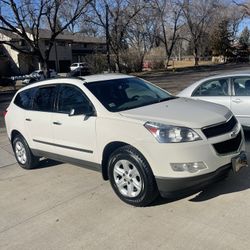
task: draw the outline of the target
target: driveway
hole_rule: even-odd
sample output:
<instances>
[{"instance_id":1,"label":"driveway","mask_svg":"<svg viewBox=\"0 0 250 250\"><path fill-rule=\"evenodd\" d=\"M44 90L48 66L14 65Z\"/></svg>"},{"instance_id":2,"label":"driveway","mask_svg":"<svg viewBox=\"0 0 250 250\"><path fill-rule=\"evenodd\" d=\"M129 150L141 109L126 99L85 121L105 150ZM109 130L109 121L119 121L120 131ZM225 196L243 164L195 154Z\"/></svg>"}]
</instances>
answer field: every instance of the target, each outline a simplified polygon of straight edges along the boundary
<instances>
[{"instance_id":1,"label":"driveway","mask_svg":"<svg viewBox=\"0 0 250 250\"><path fill-rule=\"evenodd\" d=\"M120 201L113 192L108 182L103 181L99 173L68 164L63 164L52 161L44 161L39 169L31 170L23 170L16 163L9 142L5 133L0 133L0 249L11 249L15 250L32 249L113 249L214 249L249 249L250 241L250 168L244 169L237 175L230 174L229 178L213 185L191 196L178 200L168 200L160 199L150 207L144 208L134 208ZM248 157L250 157L250 135L247 133L247 145Z\"/></svg>"}]
</instances>

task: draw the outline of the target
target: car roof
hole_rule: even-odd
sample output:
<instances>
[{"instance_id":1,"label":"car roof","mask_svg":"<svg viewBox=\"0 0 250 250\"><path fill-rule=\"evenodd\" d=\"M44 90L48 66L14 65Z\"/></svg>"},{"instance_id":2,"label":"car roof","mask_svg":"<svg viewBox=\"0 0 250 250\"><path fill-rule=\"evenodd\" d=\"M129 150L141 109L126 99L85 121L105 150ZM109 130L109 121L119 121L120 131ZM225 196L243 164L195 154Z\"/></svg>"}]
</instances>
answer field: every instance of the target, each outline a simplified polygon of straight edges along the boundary
<instances>
[{"instance_id":1,"label":"car roof","mask_svg":"<svg viewBox=\"0 0 250 250\"><path fill-rule=\"evenodd\" d=\"M90 83L100 81L112 80L119 79L129 78L133 78L135 76L125 75L127 74L111 73L106 73L102 74L99 74L86 76L78 77L81 78L87 83Z\"/></svg>"},{"instance_id":2,"label":"car roof","mask_svg":"<svg viewBox=\"0 0 250 250\"><path fill-rule=\"evenodd\" d=\"M90 83L100 81L112 80L116 79L133 78L134 76L127 75L123 74L113 73L109 73L105 74L99 74L87 76L77 77L63 77L47 79L30 84L24 87L18 91L18 92L34 87L42 86L44 85L57 84L69 83L78 85L80 84L81 85L84 83Z\"/></svg>"},{"instance_id":3,"label":"car roof","mask_svg":"<svg viewBox=\"0 0 250 250\"><path fill-rule=\"evenodd\" d=\"M208 80L216 78L232 77L239 76L250 76L250 70L248 71L242 71L232 72L220 74L218 74L211 76L198 80L199 82L201 81L203 82L204 80Z\"/></svg>"}]
</instances>

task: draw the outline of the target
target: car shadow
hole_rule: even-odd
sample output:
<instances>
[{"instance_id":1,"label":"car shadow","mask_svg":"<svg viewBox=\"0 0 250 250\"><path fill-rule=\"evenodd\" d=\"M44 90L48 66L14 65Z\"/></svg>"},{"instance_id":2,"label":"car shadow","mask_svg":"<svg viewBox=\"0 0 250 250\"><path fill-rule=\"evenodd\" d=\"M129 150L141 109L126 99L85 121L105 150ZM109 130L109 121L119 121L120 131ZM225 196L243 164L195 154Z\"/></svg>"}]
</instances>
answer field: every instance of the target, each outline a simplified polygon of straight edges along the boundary
<instances>
[{"instance_id":1,"label":"car shadow","mask_svg":"<svg viewBox=\"0 0 250 250\"><path fill-rule=\"evenodd\" d=\"M178 200L190 197L189 201L192 202L201 202L216 198L216 197L227 194L232 193L239 192L250 188L250 167L243 169L237 174L233 174L233 172L230 172L229 176L226 178L210 185L202 189L191 192L183 193L179 196L171 199L167 198L158 197L150 206L156 206L174 202L178 201Z\"/></svg>"},{"instance_id":2,"label":"car shadow","mask_svg":"<svg viewBox=\"0 0 250 250\"><path fill-rule=\"evenodd\" d=\"M41 169L46 168L53 167L57 165L63 164L62 162L54 161L56 160L47 159L44 159L40 160L40 161L38 165L35 169Z\"/></svg>"},{"instance_id":3,"label":"car shadow","mask_svg":"<svg viewBox=\"0 0 250 250\"><path fill-rule=\"evenodd\" d=\"M217 183L211 186L206 188L190 199L189 201L194 202L199 202L206 201L225 194L233 193L242 191L250 188L250 170L248 167L247 169L241 170L241 172L237 174L230 173L229 177L224 180Z\"/></svg>"}]
</instances>

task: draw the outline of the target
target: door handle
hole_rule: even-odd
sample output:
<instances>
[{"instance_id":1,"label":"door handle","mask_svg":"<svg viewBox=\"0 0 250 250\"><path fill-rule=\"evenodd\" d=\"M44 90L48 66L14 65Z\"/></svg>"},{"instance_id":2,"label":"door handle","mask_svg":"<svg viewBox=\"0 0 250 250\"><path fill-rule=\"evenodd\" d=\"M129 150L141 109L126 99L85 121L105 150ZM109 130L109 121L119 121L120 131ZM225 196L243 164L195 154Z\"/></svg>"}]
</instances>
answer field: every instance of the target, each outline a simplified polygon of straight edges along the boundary
<instances>
[{"instance_id":1,"label":"door handle","mask_svg":"<svg viewBox=\"0 0 250 250\"><path fill-rule=\"evenodd\" d=\"M238 98L237 99L233 99L232 102L237 103L237 104L242 102L242 100Z\"/></svg>"},{"instance_id":2,"label":"door handle","mask_svg":"<svg viewBox=\"0 0 250 250\"><path fill-rule=\"evenodd\" d=\"M27 121L33 121L29 118L24 119Z\"/></svg>"},{"instance_id":3,"label":"door handle","mask_svg":"<svg viewBox=\"0 0 250 250\"><path fill-rule=\"evenodd\" d=\"M54 125L62 125L62 123L58 122L53 122Z\"/></svg>"},{"instance_id":4,"label":"door handle","mask_svg":"<svg viewBox=\"0 0 250 250\"><path fill-rule=\"evenodd\" d=\"M241 103L243 101L241 99L237 98L238 99L233 99L232 102L237 103Z\"/></svg>"}]
</instances>

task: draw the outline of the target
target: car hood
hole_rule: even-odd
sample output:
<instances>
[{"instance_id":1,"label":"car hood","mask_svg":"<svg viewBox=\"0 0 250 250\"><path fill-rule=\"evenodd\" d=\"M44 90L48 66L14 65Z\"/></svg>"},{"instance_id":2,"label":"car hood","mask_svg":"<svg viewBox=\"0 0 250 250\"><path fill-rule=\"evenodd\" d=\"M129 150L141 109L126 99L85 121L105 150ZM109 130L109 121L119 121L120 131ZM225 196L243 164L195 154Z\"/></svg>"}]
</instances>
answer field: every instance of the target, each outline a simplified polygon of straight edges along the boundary
<instances>
[{"instance_id":1,"label":"car hood","mask_svg":"<svg viewBox=\"0 0 250 250\"><path fill-rule=\"evenodd\" d=\"M161 122L162 123L172 125L183 126L193 128L200 128L214 124L224 122L228 120L232 114L230 110L226 107L221 105L203 101L198 100L194 100L186 98L176 98L163 102L137 108L120 112L121 115L126 117L143 121Z\"/></svg>"}]
</instances>

